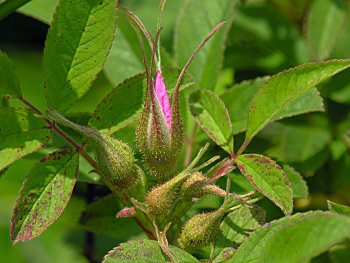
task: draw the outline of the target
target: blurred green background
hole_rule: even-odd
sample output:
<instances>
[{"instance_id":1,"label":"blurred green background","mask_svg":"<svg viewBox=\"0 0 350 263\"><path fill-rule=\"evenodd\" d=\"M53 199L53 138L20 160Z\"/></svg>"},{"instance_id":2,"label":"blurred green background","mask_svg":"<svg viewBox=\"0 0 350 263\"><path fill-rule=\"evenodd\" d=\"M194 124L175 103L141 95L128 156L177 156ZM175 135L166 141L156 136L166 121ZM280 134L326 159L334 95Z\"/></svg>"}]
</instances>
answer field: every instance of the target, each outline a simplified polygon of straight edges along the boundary
<instances>
[{"instance_id":1,"label":"blurred green background","mask_svg":"<svg viewBox=\"0 0 350 263\"><path fill-rule=\"evenodd\" d=\"M313 113L285 120L271 125L262 132L247 151L262 153L291 164L305 177L309 187L310 198L297 200L295 206L297 212L313 209L326 209L326 199L350 205L350 158L344 137L350 128L349 108L350 102L350 75L346 71L319 87L326 109L326 113ZM306 27L313 0L246 0L239 6L228 38L223 69L218 84L224 89L247 79L274 74L280 71L303 63L320 59L314 53L307 38ZM86 204L91 201L87 195L93 193L95 200L109 193L100 185L90 187L82 181L90 180L82 173L71 201L61 217L39 238L12 246L9 237L9 224L12 210L16 197L27 172L35 162L33 155L17 162L0 175L0 262L56 262L63 263L88 261L82 255L86 246L86 239L91 238L77 223ZM15 13L0 22L0 49L6 52L15 63L21 82L24 96L41 110L45 110L42 64L42 54L48 26L41 22L20 13ZM100 259L108 251L120 243L133 238L143 238L142 233L132 221L124 221L125 227L121 227L112 235L95 235L96 257ZM74 107L70 112L71 116L83 113L78 121L84 122L83 117L91 113L97 104L113 87L102 72L91 89ZM342 22L339 32L334 31L334 43L326 57L331 58L350 58L350 28L349 3L343 8L347 14ZM164 14L162 43L168 53L172 54L174 29L183 0L168 0ZM151 32L155 32L157 16L158 0L127 0L119 2L130 7L141 19ZM220 204L217 198L208 197L194 208L216 208ZM282 215L276 208L266 201L261 205L269 211L268 220ZM4 104L19 105L17 101L0 101ZM200 134L198 144L207 139L206 135ZM242 139L242 134L237 134L237 143ZM43 156L46 152L42 151L36 155ZM322 255L316 262L326 256ZM108 220L100 222L108 224ZM109 219L111 214L107 212Z\"/></svg>"}]
</instances>

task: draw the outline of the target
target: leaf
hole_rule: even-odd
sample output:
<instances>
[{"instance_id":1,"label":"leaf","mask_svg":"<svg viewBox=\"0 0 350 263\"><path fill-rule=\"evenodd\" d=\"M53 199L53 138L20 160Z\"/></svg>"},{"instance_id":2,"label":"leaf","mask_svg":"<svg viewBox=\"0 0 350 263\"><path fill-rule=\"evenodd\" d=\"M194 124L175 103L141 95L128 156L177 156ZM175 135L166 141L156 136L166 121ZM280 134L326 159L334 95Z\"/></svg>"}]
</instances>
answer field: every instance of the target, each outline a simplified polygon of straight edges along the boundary
<instances>
[{"instance_id":1,"label":"leaf","mask_svg":"<svg viewBox=\"0 0 350 263\"><path fill-rule=\"evenodd\" d=\"M242 207L232 212L226 216L224 220L220 226L221 231L224 237L233 242L240 243L244 241L250 234L253 231L258 228L264 223L265 219L265 211L258 207L251 208L246 206L242 206Z\"/></svg>"},{"instance_id":2,"label":"leaf","mask_svg":"<svg viewBox=\"0 0 350 263\"><path fill-rule=\"evenodd\" d=\"M72 0L62 0L56 11L54 20L49 31L44 52L44 68L46 87L46 97L48 106L64 113L86 93L106 59L113 40L116 20L116 0L85 0L78 3Z\"/></svg>"},{"instance_id":3,"label":"leaf","mask_svg":"<svg viewBox=\"0 0 350 263\"><path fill-rule=\"evenodd\" d=\"M291 184L291 187L293 191L293 197L296 198L307 198L308 196L308 187L305 181L299 172L298 172L292 167L286 164L284 164L283 167L283 169Z\"/></svg>"},{"instance_id":4,"label":"leaf","mask_svg":"<svg viewBox=\"0 0 350 263\"><path fill-rule=\"evenodd\" d=\"M59 0L32 0L24 6L19 9L18 11L23 14L27 15L36 19L44 23L49 25L52 19L56 5L58 4Z\"/></svg>"},{"instance_id":5,"label":"leaf","mask_svg":"<svg viewBox=\"0 0 350 263\"><path fill-rule=\"evenodd\" d=\"M129 239L133 236L140 235L142 232L139 226L138 226L133 218L116 218L116 214L121 210L121 208L115 197L112 195L108 195L88 205L81 215L79 221L80 225L87 231L95 233L100 234L111 236L120 240L125 240Z\"/></svg>"},{"instance_id":6,"label":"leaf","mask_svg":"<svg viewBox=\"0 0 350 263\"><path fill-rule=\"evenodd\" d=\"M246 134L246 141L250 142L253 137L264 127L271 122L275 120L279 113L300 96L323 81L344 70L350 67L350 60L343 59L345 60L333 60L322 62L304 64L280 73L271 77L258 92L254 98L250 107L248 115L248 126Z\"/></svg>"},{"instance_id":7,"label":"leaf","mask_svg":"<svg viewBox=\"0 0 350 263\"><path fill-rule=\"evenodd\" d=\"M122 83L126 79L138 74L145 70L144 65L142 61L142 56L141 49L138 44L136 34L127 22L124 15L120 15L118 22L118 27L116 31L116 35L108 57L104 66L104 71L108 79L115 85ZM145 41L145 48L149 50L147 45Z\"/></svg>"},{"instance_id":8,"label":"leaf","mask_svg":"<svg viewBox=\"0 0 350 263\"><path fill-rule=\"evenodd\" d=\"M41 119L35 118L31 110L20 108L4 108L0 107L0 171L7 168L10 165L17 160L44 147L50 140L50 132L45 122Z\"/></svg>"},{"instance_id":9,"label":"leaf","mask_svg":"<svg viewBox=\"0 0 350 263\"><path fill-rule=\"evenodd\" d=\"M350 234L350 219L343 216L327 212L316 211L316 212L301 213L272 222L259 229L253 234L238 249L232 259L226 262L238 263L240 262L271 263L279 262L290 263L307 262L312 258L323 253L336 244L347 238Z\"/></svg>"},{"instance_id":10,"label":"leaf","mask_svg":"<svg viewBox=\"0 0 350 263\"><path fill-rule=\"evenodd\" d=\"M297 10L306 10L305 3L310 4L305 1L294 2L286 1L274 1L274 5L253 3L238 5L232 26L227 38L227 48L225 52L225 66L230 64L237 72L244 71L254 68L262 69L268 72L272 72L310 61L306 42L304 36L301 35L300 28L295 25L295 21L296 17L291 18L290 14ZM286 7L287 2L292 8Z\"/></svg>"},{"instance_id":11,"label":"leaf","mask_svg":"<svg viewBox=\"0 0 350 263\"><path fill-rule=\"evenodd\" d=\"M340 204L327 200L328 208L331 212L333 212L344 215L350 216L350 207Z\"/></svg>"},{"instance_id":12,"label":"leaf","mask_svg":"<svg viewBox=\"0 0 350 263\"><path fill-rule=\"evenodd\" d=\"M247 239L251 233L252 233L264 223L265 219L265 211L257 206L251 207L246 206L242 206L242 207L232 212L226 216L220 226L221 232L214 245L215 245L214 255L216 255L214 262L218 262L226 260L232 257L233 247L241 243Z\"/></svg>"},{"instance_id":13,"label":"leaf","mask_svg":"<svg viewBox=\"0 0 350 263\"><path fill-rule=\"evenodd\" d=\"M346 0L315 0L312 4L307 21L306 28L307 26L307 38L311 53L319 60L323 60L329 56L336 42L340 32L344 24L347 12L346 11Z\"/></svg>"},{"instance_id":14,"label":"leaf","mask_svg":"<svg viewBox=\"0 0 350 263\"><path fill-rule=\"evenodd\" d=\"M21 90L19 81L15 67L13 63L6 54L0 51L0 98L9 97L13 98L20 97L21 95Z\"/></svg>"},{"instance_id":15,"label":"leaf","mask_svg":"<svg viewBox=\"0 0 350 263\"><path fill-rule=\"evenodd\" d=\"M289 163L304 163L317 154L327 148L328 145L331 140L331 135L329 130L322 128L297 125L286 125L278 123L275 123L272 128L272 125L264 131L264 134L261 134L263 138L266 138L270 140L274 146L267 150L267 153L271 156L275 157L282 161Z\"/></svg>"},{"instance_id":16,"label":"leaf","mask_svg":"<svg viewBox=\"0 0 350 263\"><path fill-rule=\"evenodd\" d=\"M202 128L214 142L225 150L229 153L233 154L233 138L231 121L226 108L224 104L220 99L214 92L207 90L200 90L191 94L189 101L191 113Z\"/></svg>"},{"instance_id":17,"label":"leaf","mask_svg":"<svg viewBox=\"0 0 350 263\"><path fill-rule=\"evenodd\" d=\"M104 71L109 81L114 85L118 85L126 79L145 71L145 68L141 51L136 34L132 28L128 23L122 11L118 20L118 27L116 31L116 36L112 46L108 57L104 66ZM164 49L161 46L162 62L162 68L173 67L173 63L171 59ZM144 41L145 53L148 63L150 63L151 50L146 40ZM142 5L147 5L150 3L144 4L137 4L138 8L142 9ZM125 3L133 6L133 3Z\"/></svg>"},{"instance_id":18,"label":"leaf","mask_svg":"<svg viewBox=\"0 0 350 263\"><path fill-rule=\"evenodd\" d=\"M256 154L245 154L237 157L237 166L242 173L256 188L260 192L272 201L279 207L280 207L285 214L288 215L292 213L293 205L293 193L290 184L287 177L284 172L278 164L271 159L265 156Z\"/></svg>"},{"instance_id":19,"label":"leaf","mask_svg":"<svg viewBox=\"0 0 350 263\"><path fill-rule=\"evenodd\" d=\"M144 74L142 73L125 80L110 92L99 104L95 110L88 126L90 126L100 130L105 129L109 129L108 133L112 133L126 126L127 124L136 119L144 101Z\"/></svg>"},{"instance_id":20,"label":"leaf","mask_svg":"<svg viewBox=\"0 0 350 263\"><path fill-rule=\"evenodd\" d=\"M170 260L162 250L159 245L157 241L151 240L137 240L131 241L121 244L120 246L115 248L106 255L102 263L132 263L136 262L141 263L147 263L154 262L161 263L170 262ZM181 263L195 263L199 261L189 254L183 250L179 248L173 246L169 246L176 256Z\"/></svg>"},{"instance_id":21,"label":"leaf","mask_svg":"<svg viewBox=\"0 0 350 263\"><path fill-rule=\"evenodd\" d=\"M30 171L22 187L14 208L11 220L11 239L14 243L29 240L42 234L52 223L56 221L63 211L68 203L75 184L78 170L79 157L77 153L69 150L63 150L51 153L35 165Z\"/></svg>"},{"instance_id":22,"label":"leaf","mask_svg":"<svg viewBox=\"0 0 350 263\"><path fill-rule=\"evenodd\" d=\"M196 86L212 90L214 89L221 68L223 63L225 44L228 32L230 28L233 18L235 3L237 1L225 0L220 0L216 1L208 0L199 1L193 0L188 0L183 3L182 9L178 17L178 22L175 31L175 41L174 46L175 52L175 56L178 66L183 66L202 40L219 22L226 21L226 25L204 46L197 56L194 62L188 70L194 77L196 81Z\"/></svg>"},{"instance_id":23,"label":"leaf","mask_svg":"<svg viewBox=\"0 0 350 263\"><path fill-rule=\"evenodd\" d=\"M257 78L252 80L244 81L236 85L235 85L220 96L227 108L232 121L233 133L236 134L245 131L247 127L248 109L255 95L263 84L271 77L265 75L265 77ZM289 105L276 116L275 120L281 119L310 112L319 111L324 111L323 103L322 99L315 87L314 88L302 95Z\"/></svg>"},{"instance_id":24,"label":"leaf","mask_svg":"<svg viewBox=\"0 0 350 263\"><path fill-rule=\"evenodd\" d=\"M339 245L332 247L328 253L332 263L342 263L347 262L350 257L350 249L349 245L345 245L345 244L343 245Z\"/></svg>"}]
</instances>

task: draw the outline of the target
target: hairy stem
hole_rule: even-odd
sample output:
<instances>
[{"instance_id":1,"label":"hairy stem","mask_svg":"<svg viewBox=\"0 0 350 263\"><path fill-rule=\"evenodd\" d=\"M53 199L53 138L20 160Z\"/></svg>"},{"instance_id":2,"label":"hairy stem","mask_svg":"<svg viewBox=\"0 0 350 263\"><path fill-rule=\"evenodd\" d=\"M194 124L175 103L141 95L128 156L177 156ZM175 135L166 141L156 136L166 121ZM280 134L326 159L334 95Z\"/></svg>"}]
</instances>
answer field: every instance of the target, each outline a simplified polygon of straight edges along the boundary
<instances>
[{"instance_id":1,"label":"hairy stem","mask_svg":"<svg viewBox=\"0 0 350 263\"><path fill-rule=\"evenodd\" d=\"M191 137L189 138L187 142L186 153L184 164L184 167L187 167L189 164L192 158L192 154L195 141L196 136L198 131L198 126L197 122L195 122L193 128Z\"/></svg>"},{"instance_id":2,"label":"hairy stem","mask_svg":"<svg viewBox=\"0 0 350 263\"><path fill-rule=\"evenodd\" d=\"M90 155L85 151L84 147L80 146L77 142L75 142L73 138L72 138L59 127L58 127L56 123L46 118L44 118L44 119L51 129L67 141L89 162L96 171L98 171L98 166L96 161L92 159ZM43 115L41 111L38 109L32 104L24 98L20 96L20 100L27 105L27 106L40 115Z\"/></svg>"}]
</instances>

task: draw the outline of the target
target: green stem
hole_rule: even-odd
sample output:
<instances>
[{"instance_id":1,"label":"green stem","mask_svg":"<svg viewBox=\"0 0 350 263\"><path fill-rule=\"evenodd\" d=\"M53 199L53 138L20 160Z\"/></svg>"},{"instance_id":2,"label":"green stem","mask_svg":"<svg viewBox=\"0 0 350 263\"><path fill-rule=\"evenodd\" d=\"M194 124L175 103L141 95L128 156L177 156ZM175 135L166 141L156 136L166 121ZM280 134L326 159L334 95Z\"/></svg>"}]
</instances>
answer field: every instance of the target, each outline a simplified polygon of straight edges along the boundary
<instances>
[{"instance_id":1,"label":"green stem","mask_svg":"<svg viewBox=\"0 0 350 263\"><path fill-rule=\"evenodd\" d=\"M2 20L9 15L14 12L20 7L31 1L32 0L8 0L0 4L0 21Z\"/></svg>"}]
</instances>

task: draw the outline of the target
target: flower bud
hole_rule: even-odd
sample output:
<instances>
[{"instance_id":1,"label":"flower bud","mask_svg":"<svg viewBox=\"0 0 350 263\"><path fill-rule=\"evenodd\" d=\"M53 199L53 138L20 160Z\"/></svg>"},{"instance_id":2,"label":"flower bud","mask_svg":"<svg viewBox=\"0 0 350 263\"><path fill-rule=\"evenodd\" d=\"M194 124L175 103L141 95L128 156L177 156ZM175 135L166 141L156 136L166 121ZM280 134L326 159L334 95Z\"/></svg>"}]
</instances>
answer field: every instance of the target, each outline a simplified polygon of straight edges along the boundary
<instances>
[{"instance_id":1,"label":"flower bud","mask_svg":"<svg viewBox=\"0 0 350 263\"><path fill-rule=\"evenodd\" d=\"M179 187L178 184L174 184L171 180L167 182L153 188L149 192L146 197L147 213L152 216L155 217L160 217L160 216L165 214L173 208L177 195Z\"/></svg>"},{"instance_id":2,"label":"flower bud","mask_svg":"<svg viewBox=\"0 0 350 263\"><path fill-rule=\"evenodd\" d=\"M174 206L178 200L179 195L179 191L182 183L187 179L190 174L186 172L182 172L177 175L170 180L153 188L149 192L146 197L145 202L147 206L147 213L152 216L157 217L168 213Z\"/></svg>"},{"instance_id":3,"label":"flower bud","mask_svg":"<svg viewBox=\"0 0 350 263\"><path fill-rule=\"evenodd\" d=\"M126 207L124 208L120 211L118 212L116 216L117 218L121 218L134 217L136 214L137 213L135 208L133 207Z\"/></svg>"},{"instance_id":4,"label":"flower bud","mask_svg":"<svg viewBox=\"0 0 350 263\"><path fill-rule=\"evenodd\" d=\"M211 194L221 196L225 196L226 192L214 184L211 184L207 177L200 172L196 172L192 174L191 174L189 178L184 182L181 188L181 191L187 200L188 199L199 198L204 195Z\"/></svg>"},{"instance_id":5,"label":"flower bud","mask_svg":"<svg viewBox=\"0 0 350 263\"><path fill-rule=\"evenodd\" d=\"M48 113L51 118L57 122L73 129L83 135L94 148L99 171L102 172L101 178L111 189L120 188L129 188L139 179L139 170L133 166L135 159L132 151L127 144L112 137L102 132L73 123L67 119L55 110L49 110Z\"/></svg>"},{"instance_id":6,"label":"flower bud","mask_svg":"<svg viewBox=\"0 0 350 263\"><path fill-rule=\"evenodd\" d=\"M138 179L138 170L134 167L134 163L135 159L132 151L128 145L108 135L98 131L89 129L89 135L86 135L89 141L94 147L97 162L98 166L102 173L101 178L108 184L120 188L128 188L132 186Z\"/></svg>"},{"instance_id":7,"label":"flower bud","mask_svg":"<svg viewBox=\"0 0 350 263\"><path fill-rule=\"evenodd\" d=\"M160 180L166 180L173 173L180 148L181 149L183 138L183 129L180 117L178 103L178 95L172 103L176 106L171 107L167 91L160 71L157 71L152 87L149 87L147 92L144 106L136 132L137 136L137 144L143 155L145 163L156 178Z\"/></svg>"},{"instance_id":8,"label":"flower bud","mask_svg":"<svg viewBox=\"0 0 350 263\"><path fill-rule=\"evenodd\" d=\"M219 208L218 210L211 212L199 214L195 215L185 222L181 233L178 240L179 245L184 249L190 251L198 249L210 244L210 243L214 241L219 231L220 225L225 211Z\"/></svg>"}]
</instances>

